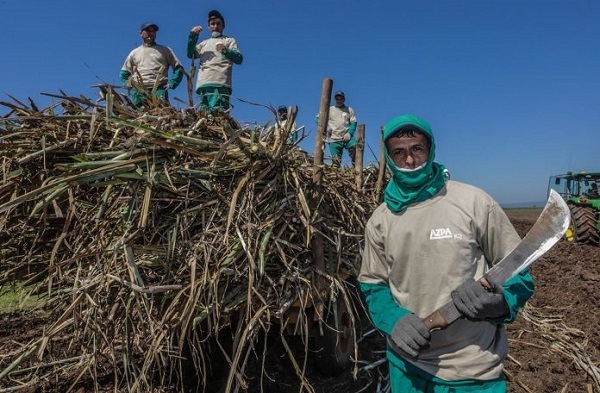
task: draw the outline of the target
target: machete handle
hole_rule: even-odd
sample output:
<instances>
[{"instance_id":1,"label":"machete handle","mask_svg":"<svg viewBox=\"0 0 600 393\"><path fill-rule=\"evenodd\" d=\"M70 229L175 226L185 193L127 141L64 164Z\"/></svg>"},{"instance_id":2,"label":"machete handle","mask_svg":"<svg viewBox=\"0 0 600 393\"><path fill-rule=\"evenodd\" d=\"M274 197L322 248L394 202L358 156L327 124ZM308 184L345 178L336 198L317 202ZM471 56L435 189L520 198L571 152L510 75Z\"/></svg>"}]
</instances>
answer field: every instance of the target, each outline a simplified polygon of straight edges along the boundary
<instances>
[{"instance_id":1,"label":"machete handle","mask_svg":"<svg viewBox=\"0 0 600 393\"><path fill-rule=\"evenodd\" d=\"M485 275L478 280L481 285L487 290L491 292L494 292L494 285L487 279Z\"/></svg>"},{"instance_id":2,"label":"machete handle","mask_svg":"<svg viewBox=\"0 0 600 393\"><path fill-rule=\"evenodd\" d=\"M461 313L457 310L452 300L449 300L439 308L424 318L422 318L422 321L429 331L443 329L460 317L462 317ZM493 291L494 287L488 279L483 275L478 281L486 290Z\"/></svg>"},{"instance_id":3,"label":"machete handle","mask_svg":"<svg viewBox=\"0 0 600 393\"><path fill-rule=\"evenodd\" d=\"M436 310L428 316L422 319L422 321L429 331L443 329L449 325L448 323L439 310Z\"/></svg>"}]
</instances>

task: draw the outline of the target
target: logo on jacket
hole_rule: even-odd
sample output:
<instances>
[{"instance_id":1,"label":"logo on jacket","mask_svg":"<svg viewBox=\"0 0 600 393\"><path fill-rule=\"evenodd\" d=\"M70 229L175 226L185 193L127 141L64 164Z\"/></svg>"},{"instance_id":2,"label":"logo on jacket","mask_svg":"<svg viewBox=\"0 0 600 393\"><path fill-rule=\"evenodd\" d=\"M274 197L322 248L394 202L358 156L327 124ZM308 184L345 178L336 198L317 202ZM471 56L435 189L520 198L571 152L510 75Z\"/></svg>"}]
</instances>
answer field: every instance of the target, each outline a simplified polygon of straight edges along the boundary
<instances>
[{"instance_id":1,"label":"logo on jacket","mask_svg":"<svg viewBox=\"0 0 600 393\"><path fill-rule=\"evenodd\" d=\"M436 229L432 229L430 233L430 240L447 239L461 239L463 235L459 234L453 234L450 228L440 228Z\"/></svg>"}]
</instances>

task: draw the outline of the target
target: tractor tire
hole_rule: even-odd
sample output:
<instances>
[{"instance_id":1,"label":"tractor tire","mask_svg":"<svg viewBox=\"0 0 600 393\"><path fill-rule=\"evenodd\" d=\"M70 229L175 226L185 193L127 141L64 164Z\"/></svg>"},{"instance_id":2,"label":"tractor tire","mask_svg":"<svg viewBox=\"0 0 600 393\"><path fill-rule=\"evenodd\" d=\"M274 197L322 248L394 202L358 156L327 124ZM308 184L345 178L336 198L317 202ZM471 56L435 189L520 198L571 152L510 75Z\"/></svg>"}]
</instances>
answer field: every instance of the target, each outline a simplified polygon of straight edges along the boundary
<instances>
[{"instance_id":1,"label":"tractor tire","mask_svg":"<svg viewBox=\"0 0 600 393\"><path fill-rule=\"evenodd\" d=\"M573 229L574 240L577 242L587 244L594 246L600 246L600 234L596 228L597 220L596 216L592 208L583 206L570 205L571 216Z\"/></svg>"},{"instance_id":2,"label":"tractor tire","mask_svg":"<svg viewBox=\"0 0 600 393\"><path fill-rule=\"evenodd\" d=\"M325 315L322 334L318 334L311 338L311 350L315 356L314 360L317 371L322 375L332 377L338 376L349 368L351 361L351 357L354 353L356 332L351 320L350 312L342 299L336 302L331 302L325 311L327 315Z\"/></svg>"}]
</instances>

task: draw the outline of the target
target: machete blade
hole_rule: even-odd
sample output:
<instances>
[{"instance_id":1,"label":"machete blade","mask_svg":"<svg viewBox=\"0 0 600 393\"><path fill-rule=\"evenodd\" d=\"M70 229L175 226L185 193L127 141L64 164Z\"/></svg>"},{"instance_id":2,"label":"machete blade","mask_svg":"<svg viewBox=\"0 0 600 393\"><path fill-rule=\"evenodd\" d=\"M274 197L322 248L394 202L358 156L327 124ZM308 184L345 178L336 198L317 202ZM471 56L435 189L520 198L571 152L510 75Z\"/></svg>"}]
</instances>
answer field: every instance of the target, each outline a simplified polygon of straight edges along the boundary
<instances>
[{"instance_id":1,"label":"machete blade","mask_svg":"<svg viewBox=\"0 0 600 393\"><path fill-rule=\"evenodd\" d=\"M567 230L570 222L570 211L566 203L556 191L551 189L548 200L540 215L525 237L521 241L508 255L490 269L479 281L487 280L493 290L499 292L504 282L530 265L557 243ZM462 316L450 299L448 302L428 316L422 320L430 330L444 328Z\"/></svg>"},{"instance_id":2,"label":"machete blade","mask_svg":"<svg viewBox=\"0 0 600 393\"><path fill-rule=\"evenodd\" d=\"M568 206L561 196L554 190L551 189L548 201L546 205L535 223L519 244L501 261L492 267L484 276L495 290L498 291L504 282L521 271L526 268L556 244L564 234L568 228L570 221L570 211Z\"/></svg>"}]
</instances>

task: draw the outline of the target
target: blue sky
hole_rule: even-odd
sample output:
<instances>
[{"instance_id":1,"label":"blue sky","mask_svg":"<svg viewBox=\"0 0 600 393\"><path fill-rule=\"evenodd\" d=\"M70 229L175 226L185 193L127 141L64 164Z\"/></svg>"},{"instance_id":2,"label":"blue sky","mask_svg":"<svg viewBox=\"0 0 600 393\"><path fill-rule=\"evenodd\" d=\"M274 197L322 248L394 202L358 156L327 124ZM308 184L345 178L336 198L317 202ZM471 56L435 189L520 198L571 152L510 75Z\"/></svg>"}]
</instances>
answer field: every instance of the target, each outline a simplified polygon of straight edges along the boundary
<instances>
[{"instance_id":1,"label":"blue sky","mask_svg":"<svg viewBox=\"0 0 600 393\"><path fill-rule=\"evenodd\" d=\"M217 8L226 18L225 34L237 38L245 62L233 69L233 116L241 122L265 124L272 115L266 109L236 100L240 99L267 105L299 105L298 123L311 133L301 146L312 153L323 78L333 79L333 90L343 90L367 133L366 163L374 161L379 148L379 127L392 117L408 112L422 117L431 124L437 141L437 161L447 165L454 179L480 186L503 204L545 200L549 176L568 171L600 171L600 22L600 1L506 0L373 1L289 0L170 1L106 0L101 2L81 0L0 0L0 35L4 44L0 66L0 100L9 100L9 94L23 101L30 97L41 107L53 101L39 93L64 93L95 98L98 91L90 86L102 82L118 84L118 73L128 52L141 43L139 27L143 21L154 21L160 28L156 42L172 47L187 71L191 64L184 54L189 28L198 24L206 27L207 12ZM184 82L173 94L185 101L187 96Z\"/></svg>"}]
</instances>

